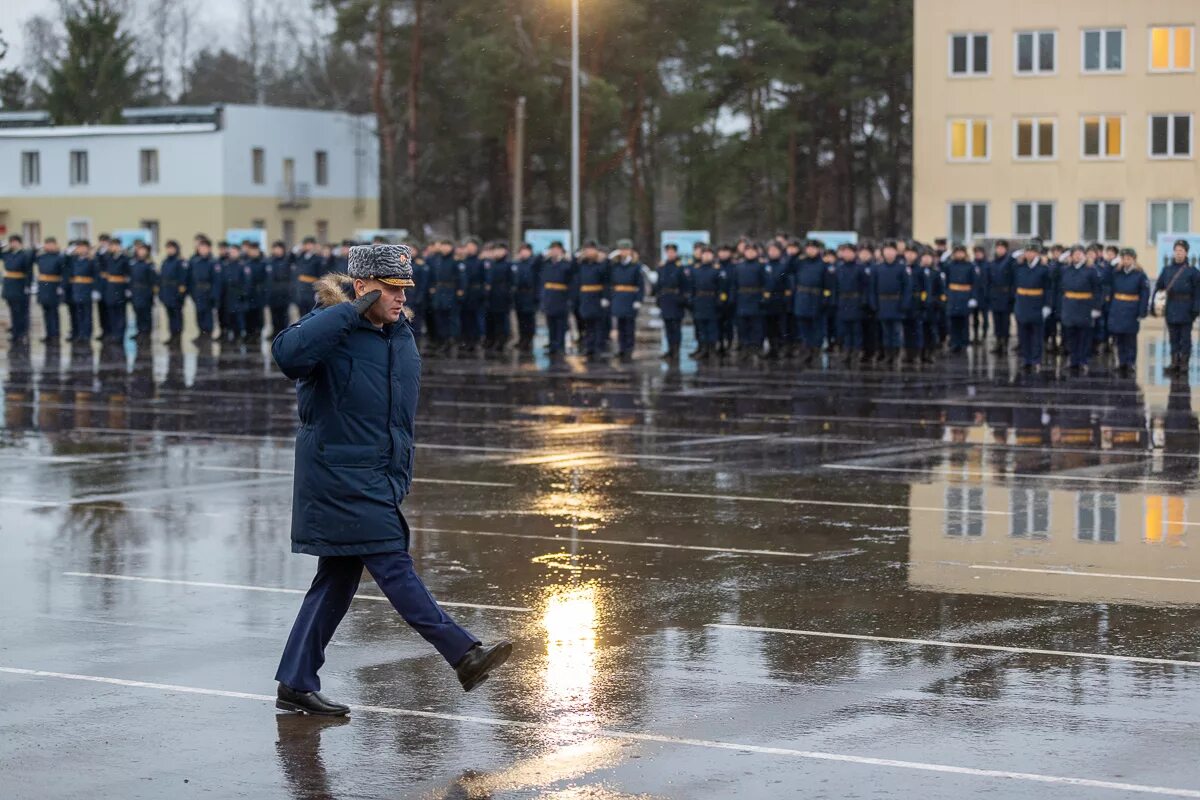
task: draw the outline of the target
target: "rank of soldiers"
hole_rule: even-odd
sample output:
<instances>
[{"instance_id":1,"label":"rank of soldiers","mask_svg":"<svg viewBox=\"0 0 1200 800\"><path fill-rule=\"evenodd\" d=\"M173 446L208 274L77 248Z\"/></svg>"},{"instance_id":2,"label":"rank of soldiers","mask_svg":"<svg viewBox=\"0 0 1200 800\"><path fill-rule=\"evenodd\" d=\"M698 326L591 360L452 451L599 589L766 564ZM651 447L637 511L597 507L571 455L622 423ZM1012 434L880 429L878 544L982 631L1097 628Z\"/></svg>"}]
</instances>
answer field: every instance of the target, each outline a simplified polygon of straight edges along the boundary
<instances>
[{"instance_id":1,"label":"rank of soldiers","mask_svg":"<svg viewBox=\"0 0 1200 800\"><path fill-rule=\"evenodd\" d=\"M1070 372L1082 375L1096 354L1114 355L1119 373L1133 374L1140 323L1149 313L1164 317L1169 333L1172 374L1187 375L1193 325L1200 312L1200 271L1182 239L1152 286L1132 249L1098 245L1044 248L1036 241L1010 251L1007 241L997 241L992 250L901 241L843 244L835 249L780 235L764 244L745 238L715 248L697 243L686 266L672 244L656 269L646 266L628 239L609 252L592 240L572 255L557 241L540 254L524 243L513 254L505 242L437 240L426 245L414 265L415 287L407 293L414 329L427 355L471 357L504 353L513 343L522 356L532 356L538 315L543 316L550 359L563 359L573 327L575 351L595 361L614 355L632 361L639 314L648 297L657 304L664 331L664 360L680 358L685 319L690 315L697 345L690 356L704 362L782 360L813 367L828 352L848 367L873 368L931 363L944 352L954 356L993 340L992 354L1007 355L1013 338L1021 367L1038 371L1046 357L1062 355ZM22 343L28 337L31 297L43 308L47 342L60 340L60 306L69 312L71 342L89 342L98 326L100 339L124 341L131 305L138 341L150 338L155 302L164 307L171 345L181 341L184 309L190 299L200 340L259 343L269 319L271 336L313 309L312 285L325 273L344 271L348 241L335 248L307 237L297 249L277 241L264 253L256 241L217 243L197 234L190 258L171 240L157 266L146 243L138 242L127 252L115 238L71 242L64 252L51 237L36 252L12 235L4 252L3 295L10 309L12 340Z\"/></svg>"}]
</instances>

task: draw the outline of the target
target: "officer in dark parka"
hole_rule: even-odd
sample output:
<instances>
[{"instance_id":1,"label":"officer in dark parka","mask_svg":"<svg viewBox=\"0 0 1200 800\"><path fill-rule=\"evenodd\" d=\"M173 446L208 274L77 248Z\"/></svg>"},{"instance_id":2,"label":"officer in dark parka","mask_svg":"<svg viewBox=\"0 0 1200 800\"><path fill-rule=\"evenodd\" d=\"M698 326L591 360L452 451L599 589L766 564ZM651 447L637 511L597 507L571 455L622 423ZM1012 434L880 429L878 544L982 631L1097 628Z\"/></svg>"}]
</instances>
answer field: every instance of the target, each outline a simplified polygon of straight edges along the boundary
<instances>
[{"instance_id":1,"label":"officer in dark parka","mask_svg":"<svg viewBox=\"0 0 1200 800\"><path fill-rule=\"evenodd\" d=\"M321 696L317 672L324 661L324 650L357 590L364 566L402 617L453 666L464 689L470 691L507 660L513 647L507 640L486 647L444 613L415 572L409 552L409 527L400 508L412 481L415 417L422 366L404 305L406 288L414 287L411 250L403 245L354 246L349 252L348 275L330 275L316 283L319 307L275 337L271 353L284 375L296 381L301 426L297 435L291 538L293 552L319 556L317 572L294 625L279 666L277 709L338 717L350 710Z\"/></svg>"}]
</instances>

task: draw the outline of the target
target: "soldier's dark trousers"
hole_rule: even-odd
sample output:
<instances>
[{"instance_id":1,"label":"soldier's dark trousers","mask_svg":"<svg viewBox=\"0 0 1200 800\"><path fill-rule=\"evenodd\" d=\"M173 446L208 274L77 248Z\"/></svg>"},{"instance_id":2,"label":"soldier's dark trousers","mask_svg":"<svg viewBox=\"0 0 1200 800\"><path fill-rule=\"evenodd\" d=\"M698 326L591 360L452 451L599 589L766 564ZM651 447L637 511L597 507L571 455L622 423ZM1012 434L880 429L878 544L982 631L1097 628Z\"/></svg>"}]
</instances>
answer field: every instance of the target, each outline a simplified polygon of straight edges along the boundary
<instances>
[{"instance_id":1,"label":"soldier's dark trousers","mask_svg":"<svg viewBox=\"0 0 1200 800\"><path fill-rule=\"evenodd\" d=\"M324 651L345 614L359 586L364 565L398 613L453 666L479 641L445 614L415 572L411 558L406 551L358 556L321 557L312 583L305 597L288 639L276 676L278 681L297 691L310 692L320 690L319 670L324 662Z\"/></svg>"},{"instance_id":2,"label":"soldier's dark trousers","mask_svg":"<svg viewBox=\"0 0 1200 800\"><path fill-rule=\"evenodd\" d=\"M102 335L109 335L111 331L111 323L108 312L108 306L102 302L98 302L96 309L96 319L99 325Z\"/></svg>"},{"instance_id":3,"label":"soldier's dark trousers","mask_svg":"<svg viewBox=\"0 0 1200 800\"><path fill-rule=\"evenodd\" d=\"M487 312L485 321L487 344L492 347L499 348L507 345L510 335L510 329L509 312Z\"/></svg>"},{"instance_id":4,"label":"soldier's dark trousers","mask_svg":"<svg viewBox=\"0 0 1200 800\"><path fill-rule=\"evenodd\" d=\"M290 307L286 305L274 305L270 307L270 312L272 327L272 334L276 335L283 330L288 327L289 321L288 312Z\"/></svg>"},{"instance_id":5,"label":"soldier's dark trousers","mask_svg":"<svg viewBox=\"0 0 1200 800\"><path fill-rule=\"evenodd\" d=\"M838 324L837 339L841 347L848 352L861 350L863 345L863 332L861 320L838 320Z\"/></svg>"},{"instance_id":6,"label":"soldier's dark trousers","mask_svg":"<svg viewBox=\"0 0 1200 800\"><path fill-rule=\"evenodd\" d=\"M802 343L811 348L821 348L825 333L824 318L816 315L816 317L795 317L799 334L799 339Z\"/></svg>"},{"instance_id":7,"label":"soldier's dark trousers","mask_svg":"<svg viewBox=\"0 0 1200 800\"><path fill-rule=\"evenodd\" d=\"M177 336L182 333L183 325L183 316L181 307L165 307L165 311L167 319L169 332L171 336Z\"/></svg>"},{"instance_id":8,"label":"soldier's dark trousers","mask_svg":"<svg viewBox=\"0 0 1200 800\"><path fill-rule=\"evenodd\" d=\"M566 314L546 315L546 321L548 333L548 344L550 353L554 355L560 355L564 353L568 324L568 318Z\"/></svg>"},{"instance_id":9,"label":"soldier's dark trousers","mask_svg":"<svg viewBox=\"0 0 1200 800\"><path fill-rule=\"evenodd\" d=\"M763 340L763 332L762 317L758 315L737 316L737 329L739 348L747 352L754 352L761 351Z\"/></svg>"},{"instance_id":10,"label":"soldier's dark trousers","mask_svg":"<svg viewBox=\"0 0 1200 800\"><path fill-rule=\"evenodd\" d=\"M147 305L143 306L134 306L137 331L138 335L150 335L152 327L153 305Z\"/></svg>"},{"instance_id":11,"label":"soldier's dark trousers","mask_svg":"<svg viewBox=\"0 0 1200 800\"><path fill-rule=\"evenodd\" d=\"M1007 312L992 312L993 327L997 340L1005 341L1009 339L1010 333L1010 314Z\"/></svg>"},{"instance_id":12,"label":"soldier's dark trousers","mask_svg":"<svg viewBox=\"0 0 1200 800\"><path fill-rule=\"evenodd\" d=\"M735 323L733 314L724 311L718 318L718 337L719 341L722 346L728 346L732 345L734 334Z\"/></svg>"},{"instance_id":13,"label":"soldier's dark trousers","mask_svg":"<svg viewBox=\"0 0 1200 800\"><path fill-rule=\"evenodd\" d=\"M1170 348L1172 360L1190 358L1192 349L1191 336L1192 323L1185 324L1168 324Z\"/></svg>"},{"instance_id":14,"label":"soldier's dark trousers","mask_svg":"<svg viewBox=\"0 0 1200 800\"><path fill-rule=\"evenodd\" d=\"M881 334L881 340L882 348L886 351L895 351L900 349L902 345L902 321L898 320L880 320Z\"/></svg>"},{"instance_id":15,"label":"soldier's dark trousers","mask_svg":"<svg viewBox=\"0 0 1200 800\"><path fill-rule=\"evenodd\" d=\"M195 309L198 328L201 334L210 335L213 330L213 308L209 303L196 302Z\"/></svg>"},{"instance_id":16,"label":"soldier's dark trousers","mask_svg":"<svg viewBox=\"0 0 1200 800\"><path fill-rule=\"evenodd\" d=\"M584 331L583 335L584 349L587 355L599 355L605 353L610 335L610 330L606 317L595 317L584 320Z\"/></svg>"},{"instance_id":17,"label":"soldier's dark trousers","mask_svg":"<svg viewBox=\"0 0 1200 800\"><path fill-rule=\"evenodd\" d=\"M533 340L536 334L536 314L533 312L518 312L517 317L518 337L522 346L531 346Z\"/></svg>"},{"instance_id":18,"label":"soldier's dark trousers","mask_svg":"<svg viewBox=\"0 0 1200 800\"><path fill-rule=\"evenodd\" d=\"M461 309L460 324L460 333L462 343L467 346L472 346L477 345L481 337L480 314L479 310L475 308L465 306Z\"/></svg>"},{"instance_id":19,"label":"soldier's dark trousers","mask_svg":"<svg viewBox=\"0 0 1200 800\"><path fill-rule=\"evenodd\" d=\"M264 317L264 308L260 306L247 309L245 313L245 331L248 336L261 338L265 322Z\"/></svg>"},{"instance_id":20,"label":"soldier's dark trousers","mask_svg":"<svg viewBox=\"0 0 1200 800\"><path fill-rule=\"evenodd\" d=\"M1091 326L1063 326L1063 338L1069 354L1069 363L1071 367L1087 366L1091 353L1093 332Z\"/></svg>"},{"instance_id":21,"label":"soldier's dark trousers","mask_svg":"<svg viewBox=\"0 0 1200 800\"><path fill-rule=\"evenodd\" d=\"M1114 334L1117 351L1119 365L1132 367L1136 365L1137 355L1137 333L1128 333L1126 334Z\"/></svg>"},{"instance_id":22,"label":"soldier's dark trousers","mask_svg":"<svg viewBox=\"0 0 1200 800\"><path fill-rule=\"evenodd\" d=\"M668 353L676 353L680 350L682 338L682 319L663 319L665 341Z\"/></svg>"},{"instance_id":23,"label":"soldier's dark trousers","mask_svg":"<svg viewBox=\"0 0 1200 800\"><path fill-rule=\"evenodd\" d=\"M950 336L950 343L951 347L957 349L966 347L969 343L969 316L949 316Z\"/></svg>"},{"instance_id":24,"label":"soldier's dark trousers","mask_svg":"<svg viewBox=\"0 0 1200 800\"><path fill-rule=\"evenodd\" d=\"M90 300L72 304L73 341L82 342L89 341L93 333L93 303Z\"/></svg>"},{"instance_id":25,"label":"soldier's dark trousers","mask_svg":"<svg viewBox=\"0 0 1200 800\"><path fill-rule=\"evenodd\" d=\"M710 347L717 344L719 336L719 322L717 318L709 318L693 319L696 339L699 345Z\"/></svg>"},{"instance_id":26,"label":"soldier's dark trousers","mask_svg":"<svg viewBox=\"0 0 1200 800\"><path fill-rule=\"evenodd\" d=\"M13 340L28 337L30 321L30 301L28 296L23 296L19 299L7 301L9 307L11 324L10 336Z\"/></svg>"},{"instance_id":27,"label":"soldier's dark trousers","mask_svg":"<svg viewBox=\"0 0 1200 800\"><path fill-rule=\"evenodd\" d=\"M438 309L434 311L436 322L436 331L438 341L444 343L449 342L457 338L458 324L458 311L452 308L450 309Z\"/></svg>"},{"instance_id":28,"label":"soldier's dark trousers","mask_svg":"<svg viewBox=\"0 0 1200 800\"><path fill-rule=\"evenodd\" d=\"M1024 366L1031 366L1040 364L1042 359L1044 338L1044 322L1019 322L1018 327L1018 334L1019 354Z\"/></svg>"},{"instance_id":29,"label":"soldier's dark trousers","mask_svg":"<svg viewBox=\"0 0 1200 800\"><path fill-rule=\"evenodd\" d=\"M107 336L118 341L122 341L125 339L127 320L126 306L123 302L119 304L105 304L108 327Z\"/></svg>"},{"instance_id":30,"label":"soldier's dark trousers","mask_svg":"<svg viewBox=\"0 0 1200 800\"><path fill-rule=\"evenodd\" d=\"M868 355L874 354L879 348L879 325L877 320L873 313L869 313L864 318L860 324L862 332L863 350Z\"/></svg>"},{"instance_id":31,"label":"soldier's dark trousers","mask_svg":"<svg viewBox=\"0 0 1200 800\"><path fill-rule=\"evenodd\" d=\"M620 355L627 355L632 354L635 346L636 316L616 317L616 322L618 338L618 349Z\"/></svg>"},{"instance_id":32,"label":"soldier's dark trousers","mask_svg":"<svg viewBox=\"0 0 1200 800\"><path fill-rule=\"evenodd\" d=\"M903 323L903 336L904 348L913 351L921 350L924 346L923 335L923 326L920 320L915 318L905 319Z\"/></svg>"},{"instance_id":33,"label":"soldier's dark trousers","mask_svg":"<svg viewBox=\"0 0 1200 800\"><path fill-rule=\"evenodd\" d=\"M57 341L61 335L60 324L59 303L41 304L42 311L44 320L45 332L46 337L53 341Z\"/></svg>"}]
</instances>

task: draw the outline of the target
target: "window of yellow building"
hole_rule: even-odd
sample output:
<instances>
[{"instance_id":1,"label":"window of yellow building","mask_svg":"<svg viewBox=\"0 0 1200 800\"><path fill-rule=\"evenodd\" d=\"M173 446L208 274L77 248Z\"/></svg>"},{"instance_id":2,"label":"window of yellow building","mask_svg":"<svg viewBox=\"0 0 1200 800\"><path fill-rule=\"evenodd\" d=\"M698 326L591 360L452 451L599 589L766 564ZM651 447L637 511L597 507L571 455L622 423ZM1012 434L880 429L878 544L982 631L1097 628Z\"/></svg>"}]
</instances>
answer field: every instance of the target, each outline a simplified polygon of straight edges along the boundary
<instances>
[{"instance_id":1,"label":"window of yellow building","mask_svg":"<svg viewBox=\"0 0 1200 800\"><path fill-rule=\"evenodd\" d=\"M1169 72L1190 71L1194 70L1194 28L1190 26L1163 26L1150 28L1150 71L1155 72Z\"/></svg>"},{"instance_id":2,"label":"window of yellow building","mask_svg":"<svg viewBox=\"0 0 1200 800\"><path fill-rule=\"evenodd\" d=\"M1150 118L1149 143L1149 155L1153 158L1190 158L1192 154L1192 114L1152 114Z\"/></svg>"},{"instance_id":3,"label":"window of yellow building","mask_svg":"<svg viewBox=\"0 0 1200 800\"><path fill-rule=\"evenodd\" d=\"M1019 160L1045 160L1054 159L1056 152L1056 123L1054 119L1018 118L1015 122L1015 139L1014 157Z\"/></svg>"},{"instance_id":4,"label":"window of yellow building","mask_svg":"<svg viewBox=\"0 0 1200 800\"><path fill-rule=\"evenodd\" d=\"M953 161L984 161L988 159L990 150L989 142L990 134L990 122L986 120L957 119L949 121L949 158Z\"/></svg>"},{"instance_id":5,"label":"window of yellow building","mask_svg":"<svg viewBox=\"0 0 1200 800\"><path fill-rule=\"evenodd\" d=\"M1081 120L1081 157L1092 159L1114 159L1123 157L1123 117L1116 115L1085 115Z\"/></svg>"}]
</instances>

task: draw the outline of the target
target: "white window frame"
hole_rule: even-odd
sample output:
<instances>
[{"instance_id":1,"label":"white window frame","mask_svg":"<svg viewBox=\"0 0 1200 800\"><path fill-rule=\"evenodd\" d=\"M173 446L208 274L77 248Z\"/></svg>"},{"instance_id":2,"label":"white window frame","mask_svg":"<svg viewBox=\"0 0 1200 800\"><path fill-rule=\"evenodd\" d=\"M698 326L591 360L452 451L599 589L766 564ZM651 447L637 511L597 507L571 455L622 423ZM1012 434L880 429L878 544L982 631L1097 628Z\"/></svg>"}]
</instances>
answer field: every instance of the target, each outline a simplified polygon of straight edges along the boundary
<instances>
[{"instance_id":1,"label":"white window frame","mask_svg":"<svg viewBox=\"0 0 1200 800\"><path fill-rule=\"evenodd\" d=\"M21 186L26 187L40 186L40 151L35 150L21 152ZM27 170L27 163L30 168Z\"/></svg>"},{"instance_id":2,"label":"white window frame","mask_svg":"<svg viewBox=\"0 0 1200 800\"><path fill-rule=\"evenodd\" d=\"M1194 114L1187 112L1162 112L1148 114L1147 127L1147 156L1153 160L1190 160L1194 158L1194 127L1195 123ZM1153 125L1155 117L1165 117L1168 121L1168 127L1167 154L1154 154L1153 149ZM1174 154L1175 146L1175 129L1174 120L1178 117L1187 117L1189 121L1189 130L1188 151L1187 155L1178 155Z\"/></svg>"},{"instance_id":3,"label":"white window frame","mask_svg":"<svg viewBox=\"0 0 1200 800\"><path fill-rule=\"evenodd\" d=\"M1023 238L1038 238L1040 233L1036 230L1038 211L1041 206L1049 206L1051 213L1051 222L1049 235L1041 238L1048 240L1053 240L1057 225L1057 204L1053 201L1027 200L1015 200L1012 204L1012 229L1014 237ZM1030 206L1030 219L1033 229L1028 232L1019 231L1018 220L1018 208L1021 204Z\"/></svg>"},{"instance_id":4,"label":"white window frame","mask_svg":"<svg viewBox=\"0 0 1200 800\"><path fill-rule=\"evenodd\" d=\"M1155 74L1188 73L1195 71L1196 30L1194 25L1179 25L1163 24L1159 25L1151 24L1147 30L1147 42L1148 46L1147 59L1148 73ZM1156 69L1153 65L1153 34L1155 29L1166 29L1170 31L1169 40L1168 60L1172 65L1175 60L1175 38L1174 31L1181 28L1187 28L1191 29L1190 43L1191 49L1189 60L1190 68L1180 69L1170 65L1165 69Z\"/></svg>"},{"instance_id":5,"label":"white window frame","mask_svg":"<svg viewBox=\"0 0 1200 800\"><path fill-rule=\"evenodd\" d=\"M90 174L90 160L87 149L82 150L73 150L69 151L68 177L70 186L85 186L89 184ZM82 172L82 180L77 180L76 159L76 155L82 155L81 163L83 167Z\"/></svg>"},{"instance_id":6,"label":"white window frame","mask_svg":"<svg viewBox=\"0 0 1200 800\"><path fill-rule=\"evenodd\" d=\"M71 217L67 219L66 229L68 240L83 239L90 242L92 238L92 222L91 218ZM82 235L72 235L73 231L73 226L81 225L84 231Z\"/></svg>"},{"instance_id":7,"label":"white window frame","mask_svg":"<svg viewBox=\"0 0 1200 800\"><path fill-rule=\"evenodd\" d=\"M1013 117L1013 160L1021 162L1044 161L1052 161L1057 160L1059 147L1058 140L1057 118L1042 116ZM1020 155L1018 151L1019 141L1019 124L1025 121L1031 122L1033 127L1032 142L1035 151L1034 155L1024 156ZM1037 145L1040 141L1039 130L1040 125L1048 121L1052 127L1051 141L1052 145L1052 153L1048 156L1036 154Z\"/></svg>"},{"instance_id":8,"label":"white window frame","mask_svg":"<svg viewBox=\"0 0 1200 800\"><path fill-rule=\"evenodd\" d=\"M26 246L32 248L37 248L41 246L43 241L41 224L40 220L26 220L21 223L21 235Z\"/></svg>"},{"instance_id":9,"label":"white window frame","mask_svg":"<svg viewBox=\"0 0 1200 800\"><path fill-rule=\"evenodd\" d=\"M144 186L157 185L160 179L159 164L159 152L157 148L140 148L138 159L139 185Z\"/></svg>"},{"instance_id":10,"label":"white window frame","mask_svg":"<svg viewBox=\"0 0 1200 800\"><path fill-rule=\"evenodd\" d=\"M1153 206L1157 204L1165 204L1167 208L1167 219L1169 224L1174 215L1175 207L1180 204L1188 204L1188 222L1187 229L1183 231L1168 230L1163 232L1172 235L1189 233L1195 205L1193 200L1186 198L1158 198L1148 200L1146 206L1146 222L1147 240L1149 244L1157 246L1157 242L1152 234L1152 214Z\"/></svg>"},{"instance_id":11,"label":"white window frame","mask_svg":"<svg viewBox=\"0 0 1200 800\"><path fill-rule=\"evenodd\" d=\"M251 148L251 160L250 179L252 185L265 185L267 181L267 166L266 151L265 147L260 147L256 146Z\"/></svg>"},{"instance_id":12,"label":"white window frame","mask_svg":"<svg viewBox=\"0 0 1200 800\"><path fill-rule=\"evenodd\" d=\"M1084 214L1087 205L1098 205L1097 225L1098 224L1097 236L1088 241L1095 241L1105 244L1120 244L1120 234L1124 231L1118 231L1118 237L1109 237L1111 232L1107 230L1105 218L1107 208L1114 205L1119 208L1120 224L1122 228L1126 227L1126 217L1124 213L1124 202L1119 200L1090 199L1079 201L1079 239L1088 238L1085 234Z\"/></svg>"},{"instance_id":13,"label":"white window frame","mask_svg":"<svg viewBox=\"0 0 1200 800\"><path fill-rule=\"evenodd\" d=\"M1126 135L1125 114L1109 113L1084 113L1080 116L1079 131L1079 151L1081 160L1098 161L1117 161L1124 160L1126 149ZM1107 132L1108 120L1118 117L1121 121L1121 147L1119 156L1111 156L1106 154L1106 149L1101 141L1100 153L1096 155L1090 155L1086 153L1086 120L1090 117L1096 117L1100 119L1100 129L1102 138Z\"/></svg>"},{"instance_id":14,"label":"white window frame","mask_svg":"<svg viewBox=\"0 0 1200 800\"><path fill-rule=\"evenodd\" d=\"M991 73L993 50L990 32L980 31L955 31L948 34L947 55L947 76L953 79L968 79L989 77ZM958 36L966 37L967 43L967 71L960 73L953 72L954 40ZM984 72L977 72L973 70L975 50L975 39L979 35L987 38L987 49L986 68Z\"/></svg>"},{"instance_id":15,"label":"white window frame","mask_svg":"<svg viewBox=\"0 0 1200 800\"><path fill-rule=\"evenodd\" d=\"M948 162L957 164L968 163L987 163L991 161L992 149L992 120L988 117L955 117L947 120L946 129L946 156ZM965 122L967 126L966 156L962 158L953 157L953 141L952 130L954 123ZM970 155L973 151L974 123L984 121L986 130L985 134L986 150L987 155L981 159Z\"/></svg>"},{"instance_id":16,"label":"white window frame","mask_svg":"<svg viewBox=\"0 0 1200 800\"><path fill-rule=\"evenodd\" d=\"M1013 74L1017 77L1047 77L1057 75L1060 60L1058 44L1059 42L1057 29L1015 30L1013 41ZM1019 66L1019 42L1022 35L1029 35L1033 36L1034 47L1033 51L1034 67L1031 71L1020 71ZM1040 56L1039 39L1042 34L1051 34L1053 38L1052 56L1054 61L1054 69L1047 70L1040 68Z\"/></svg>"},{"instance_id":17,"label":"white window frame","mask_svg":"<svg viewBox=\"0 0 1200 800\"><path fill-rule=\"evenodd\" d=\"M967 243L978 239L987 237L991 219L989 202L985 200L954 200L946 202L946 229L948 239L953 239L953 227L952 220L954 206L964 206L964 218L965 228L962 243ZM984 231L977 231L971 229L973 208L981 205L984 209Z\"/></svg>"},{"instance_id":18,"label":"white window frame","mask_svg":"<svg viewBox=\"0 0 1200 800\"><path fill-rule=\"evenodd\" d=\"M1120 75L1125 73L1127 61L1126 49L1127 32L1124 27L1094 28L1082 28L1080 35L1080 70L1083 75ZM1107 34L1113 32L1119 32L1121 36L1121 69L1110 69L1105 67L1107 52ZM1089 70L1086 66L1086 37L1088 33L1098 33L1100 37L1100 65L1099 69Z\"/></svg>"},{"instance_id":19,"label":"white window frame","mask_svg":"<svg viewBox=\"0 0 1200 800\"><path fill-rule=\"evenodd\" d=\"M329 151L325 150L318 150L314 152L314 186L327 187L329 184Z\"/></svg>"}]
</instances>

